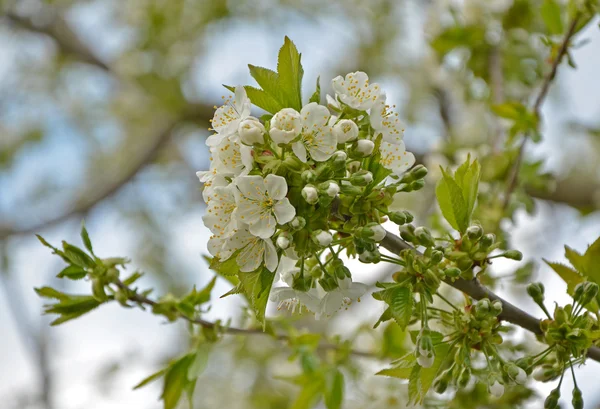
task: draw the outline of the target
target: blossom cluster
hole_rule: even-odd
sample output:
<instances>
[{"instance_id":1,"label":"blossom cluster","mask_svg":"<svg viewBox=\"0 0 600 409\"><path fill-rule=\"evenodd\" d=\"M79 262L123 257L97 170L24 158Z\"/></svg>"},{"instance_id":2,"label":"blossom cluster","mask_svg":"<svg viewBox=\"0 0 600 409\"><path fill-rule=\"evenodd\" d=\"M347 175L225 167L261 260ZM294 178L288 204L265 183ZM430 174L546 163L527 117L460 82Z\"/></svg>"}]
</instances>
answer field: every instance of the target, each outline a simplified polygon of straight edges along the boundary
<instances>
[{"instance_id":1,"label":"blossom cluster","mask_svg":"<svg viewBox=\"0 0 600 409\"><path fill-rule=\"evenodd\" d=\"M403 126L398 116L386 102L386 94L361 71L334 78L331 85L336 95L327 97L327 107L313 101L303 106L300 111L287 107L259 119L251 115L251 102L243 86L235 87L235 96L217 109L211 123L215 133L206 140L211 152L210 170L196 173L204 186L203 196L207 206L204 223L213 232L208 244L208 251L221 261L234 258L240 272L252 272L264 268L278 273L286 286L272 289L271 299L292 308L307 309L318 315L329 315L360 297L366 289L365 285L352 281L352 274L339 257L344 249L347 256L358 256L364 262L370 262L377 242L383 239L385 231L381 225L390 216L387 207L398 187L405 182L402 177L415 161L414 155L406 151L403 141Z\"/></svg>"}]
</instances>

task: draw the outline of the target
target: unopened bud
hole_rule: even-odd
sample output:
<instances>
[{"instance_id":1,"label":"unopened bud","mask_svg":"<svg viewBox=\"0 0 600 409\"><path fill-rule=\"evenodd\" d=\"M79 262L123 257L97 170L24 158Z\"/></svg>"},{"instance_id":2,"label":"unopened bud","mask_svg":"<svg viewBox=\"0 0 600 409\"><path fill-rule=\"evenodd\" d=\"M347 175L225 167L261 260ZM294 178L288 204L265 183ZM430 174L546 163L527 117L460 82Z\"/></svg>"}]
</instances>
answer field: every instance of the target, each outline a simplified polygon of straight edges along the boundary
<instances>
[{"instance_id":1,"label":"unopened bud","mask_svg":"<svg viewBox=\"0 0 600 409\"><path fill-rule=\"evenodd\" d=\"M417 227L414 232L414 234L417 238L419 240L420 244L426 247L433 247L435 246L435 242L429 231L424 227Z\"/></svg>"},{"instance_id":2,"label":"unopened bud","mask_svg":"<svg viewBox=\"0 0 600 409\"><path fill-rule=\"evenodd\" d=\"M340 188L338 184L332 181L328 182L324 182L324 192L330 197L334 197L340 192Z\"/></svg>"},{"instance_id":3,"label":"unopened bud","mask_svg":"<svg viewBox=\"0 0 600 409\"><path fill-rule=\"evenodd\" d=\"M288 248L290 244L290 241L288 237L281 235L277 238L276 242L277 246L282 249L284 249L284 250Z\"/></svg>"},{"instance_id":4,"label":"unopened bud","mask_svg":"<svg viewBox=\"0 0 600 409\"><path fill-rule=\"evenodd\" d=\"M306 220L302 217L301 216L297 216L288 224L295 230L300 230L304 228L306 224Z\"/></svg>"},{"instance_id":5,"label":"unopened bud","mask_svg":"<svg viewBox=\"0 0 600 409\"><path fill-rule=\"evenodd\" d=\"M377 263L381 261L381 256L380 252L376 249L369 251L369 250L362 252L359 256L359 261L363 262L364 263Z\"/></svg>"},{"instance_id":6,"label":"unopened bud","mask_svg":"<svg viewBox=\"0 0 600 409\"><path fill-rule=\"evenodd\" d=\"M360 170L350 176L350 181L353 185L360 186L365 186L369 184L373 181L373 176L371 172L364 170Z\"/></svg>"},{"instance_id":7,"label":"unopened bud","mask_svg":"<svg viewBox=\"0 0 600 409\"><path fill-rule=\"evenodd\" d=\"M545 289L543 284L541 283L531 283L527 286L526 290L529 296L538 304L543 303L545 298L544 293Z\"/></svg>"},{"instance_id":8,"label":"unopened bud","mask_svg":"<svg viewBox=\"0 0 600 409\"><path fill-rule=\"evenodd\" d=\"M489 233L482 236L479 242L481 247L484 249L487 249L493 245L495 241L496 236L492 233Z\"/></svg>"},{"instance_id":9,"label":"unopened bud","mask_svg":"<svg viewBox=\"0 0 600 409\"><path fill-rule=\"evenodd\" d=\"M483 230L481 226L475 225L468 227L466 233L469 238L470 239L475 241L481 238L483 234Z\"/></svg>"},{"instance_id":10,"label":"unopened bud","mask_svg":"<svg viewBox=\"0 0 600 409\"><path fill-rule=\"evenodd\" d=\"M497 316L501 314L502 310L502 302L498 300L496 300L491 303L491 310L495 316Z\"/></svg>"},{"instance_id":11,"label":"unopened bud","mask_svg":"<svg viewBox=\"0 0 600 409\"><path fill-rule=\"evenodd\" d=\"M369 223L363 227L360 227L355 230L355 234L359 237L377 242L380 242L386 235L386 231L380 224L372 222L374 223Z\"/></svg>"},{"instance_id":12,"label":"unopened bud","mask_svg":"<svg viewBox=\"0 0 600 409\"><path fill-rule=\"evenodd\" d=\"M521 252L517 250L508 250L503 253L503 257L514 260L518 261L522 260L523 256Z\"/></svg>"},{"instance_id":13,"label":"unopened bud","mask_svg":"<svg viewBox=\"0 0 600 409\"><path fill-rule=\"evenodd\" d=\"M545 400L544 405L544 409L554 409L558 408L558 403L560 396L560 391L557 387L556 389L552 390L548 396Z\"/></svg>"},{"instance_id":14,"label":"unopened bud","mask_svg":"<svg viewBox=\"0 0 600 409\"><path fill-rule=\"evenodd\" d=\"M513 363L509 363L505 368L506 371L509 377L518 384L521 385L525 384L527 381L527 375L524 370Z\"/></svg>"},{"instance_id":15,"label":"unopened bud","mask_svg":"<svg viewBox=\"0 0 600 409\"><path fill-rule=\"evenodd\" d=\"M436 265L440 263L442 261L444 256L443 252L437 250L433 250L431 256L431 263Z\"/></svg>"},{"instance_id":16,"label":"unopened bud","mask_svg":"<svg viewBox=\"0 0 600 409\"><path fill-rule=\"evenodd\" d=\"M370 140L365 139L361 139L356 142L356 151L361 155L364 157L371 155L374 149L374 142Z\"/></svg>"},{"instance_id":17,"label":"unopened bud","mask_svg":"<svg viewBox=\"0 0 600 409\"><path fill-rule=\"evenodd\" d=\"M428 356L419 355L417 358L417 362L421 367L426 368L430 368L433 364L435 360L435 356L434 355Z\"/></svg>"},{"instance_id":18,"label":"unopened bud","mask_svg":"<svg viewBox=\"0 0 600 409\"><path fill-rule=\"evenodd\" d=\"M444 270L444 274L449 278L456 278L460 276L461 272L461 270L455 267L451 267Z\"/></svg>"},{"instance_id":19,"label":"unopened bud","mask_svg":"<svg viewBox=\"0 0 600 409\"><path fill-rule=\"evenodd\" d=\"M358 137L359 131L358 127L355 122L347 119L343 119L333 126L332 131L333 135L337 138L337 143L344 143L355 140Z\"/></svg>"},{"instance_id":20,"label":"unopened bud","mask_svg":"<svg viewBox=\"0 0 600 409\"><path fill-rule=\"evenodd\" d=\"M598 284L591 282L587 281L577 285L574 292L574 300L578 302L582 305L586 305L594 299L598 293Z\"/></svg>"},{"instance_id":21,"label":"unopened bud","mask_svg":"<svg viewBox=\"0 0 600 409\"><path fill-rule=\"evenodd\" d=\"M504 391L504 385L496 381L491 385L489 387L489 391L494 397L499 398L503 395Z\"/></svg>"},{"instance_id":22,"label":"unopened bud","mask_svg":"<svg viewBox=\"0 0 600 409\"><path fill-rule=\"evenodd\" d=\"M533 371L533 378L538 381L542 382L546 382L556 378L556 377L560 375L560 369L553 366L549 364L545 364L538 367Z\"/></svg>"},{"instance_id":23,"label":"unopened bud","mask_svg":"<svg viewBox=\"0 0 600 409\"><path fill-rule=\"evenodd\" d=\"M241 142L247 145L264 144L264 139L265 129L262 123L257 119L252 117L248 117L239 123L238 132Z\"/></svg>"},{"instance_id":24,"label":"unopened bud","mask_svg":"<svg viewBox=\"0 0 600 409\"><path fill-rule=\"evenodd\" d=\"M331 244L333 240L333 236L332 235L329 231L321 230L317 230L312 233L311 237L315 243L322 247L326 247L330 245Z\"/></svg>"},{"instance_id":25,"label":"unopened bud","mask_svg":"<svg viewBox=\"0 0 600 409\"><path fill-rule=\"evenodd\" d=\"M318 192L317 190L314 186L310 185L306 185L302 190L302 195L306 202L310 204L313 204L317 203L318 199Z\"/></svg>"},{"instance_id":26,"label":"unopened bud","mask_svg":"<svg viewBox=\"0 0 600 409\"><path fill-rule=\"evenodd\" d=\"M392 212L388 214L390 221L398 225L403 225L410 222L409 219L408 221L410 215L408 212L404 211L395 211L397 212Z\"/></svg>"},{"instance_id":27,"label":"unopened bud","mask_svg":"<svg viewBox=\"0 0 600 409\"><path fill-rule=\"evenodd\" d=\"M469 367L465 366L465 368L463 369L459 375L459 377L457 382L457 386L460 388L464 388L468 385L471 375L471 371Z\"/></svg>"},{"instance_id":28,"label":"unopened bud","mask_svg":"<svg viewBox=\"0 0 600 409\"><path fill-rule=\"evenodd\" d=\"M584 403L581 390L577 387L576 386L573 390L572 395L572 401L573 409L583 409L584 407Z\"/></svg>"}]
</instances>

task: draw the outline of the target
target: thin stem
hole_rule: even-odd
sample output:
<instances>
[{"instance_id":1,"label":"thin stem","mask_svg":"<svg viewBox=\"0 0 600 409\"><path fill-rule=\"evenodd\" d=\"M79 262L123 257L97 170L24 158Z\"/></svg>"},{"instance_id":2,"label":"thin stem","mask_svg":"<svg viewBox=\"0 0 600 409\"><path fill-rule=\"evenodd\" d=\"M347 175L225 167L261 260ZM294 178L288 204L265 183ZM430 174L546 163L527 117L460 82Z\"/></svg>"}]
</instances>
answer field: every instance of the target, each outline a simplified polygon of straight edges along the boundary
<instances>
[{"instance_id":1,"label":"thin stem","mask_svg":"<svg viewBox=\"0 0 600 409\"><path fill-rule=\"evenodd\" d=\"M460 310L455 306L448 300L438 292L434 295L436 295L447 304L455 310L458 311Z\"/></svg>"}]
</instances>

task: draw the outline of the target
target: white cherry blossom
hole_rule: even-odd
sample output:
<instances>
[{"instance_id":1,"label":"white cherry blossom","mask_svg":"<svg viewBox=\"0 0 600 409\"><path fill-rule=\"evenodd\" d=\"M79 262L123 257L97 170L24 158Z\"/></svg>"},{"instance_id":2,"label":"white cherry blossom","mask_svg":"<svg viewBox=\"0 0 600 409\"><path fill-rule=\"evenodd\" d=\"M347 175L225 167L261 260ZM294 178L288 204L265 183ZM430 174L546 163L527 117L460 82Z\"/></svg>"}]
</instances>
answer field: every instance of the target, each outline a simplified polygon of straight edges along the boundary
<instances>
[{"instance_id":1,"label":"white cherry blossom","mask_svg":"<svg viewBox=\"0 0 600 409\"><path fill-rule=\"evenodd\" d=\"M352 108L360 110L367 110L372 107L381 92L379 85L375 83L369 84L369 80L367 74L359 71L360 72L349 73L344 77L338 76L332 80L332 86L336 94L338 99Z\"/></svg>"},{"instance_id":2,"label":"white cherry blossom","mask_svg":"<svg viewBox=\"0 0 600 409\"><path fill-rule=\"evenodd\" d=\"M240 122L238 128L238 132L240 139L242 143L248 145L259 144L263 144L264 142L265 127L257 118L253 117L249 117Z\"/></svg>"},{"instance_id":3,"label":"white cherry blossom","mask_svg":"<svg viewBox=\"0 0 600 409\"><path fill-rule=\"evenodd\" d=\"M232 184L225 187L215 187L206 202L208 206L205 214L203 217L204 224L210 229L212 233L218 237L225 237L236 228L236 207L237 209L235 194L236 187Z\"/></svg>"},{"instance_id":4,"label":"white cherry blossom","mask_svg":"<svg viewBox=\"0 0 600 409\"><path fill-rule=\"evenodd\" d=\"M216 255L222 260L226 260L234 254L239 251L236 257L236 262L242 272L249 272L254 271L263 264L270 271L275 271L278 264L277 251L271 239L269 238L262 238L254 235L249 231L248 226L243 226L235 230L230 236L225 239L220 255Z\"/></svg>"},{"instance_id":5,"label":"white cherry blossom","mask_svg":"<svg viewBox=\"0 0 600 409\"><path fill-rule=\"evenodd\" d=\"M202 193L204 201L207 202L215 187L226 186L230 183L226 179L222 174L218 173L216 168L211 165L211 169L207 171L200 171L196 172L196 176L198 177L200 182L204 184L204 188Z\"/></svg>"},{"instance_id":6,"label":"white cherry blossom","mask_svg":"<svg viewBox=\"0 0 600 409\"><path fill-rule=\"evenodd\" d=\"M400 176L415 163L415 157L411 152L407 152L404 144L401 140L399 144L393 144L383 141L382 140L380 147L381 158L380 161L383 166L391 171L396 175Z\"/></svg>"},{"instance_id":7,"label":"white cherry blossom","mask_svg":"<svg viewBox=\"0 0 600 409\"><path fill-rule=\"evenodd\" d=\"M273 116L271 120L269 133L273 141L278 144L286 144L290 142L299 135L302 129L302 125L301 114L291 108L284 108Z\"/></svg>"},{"instance_id":8,"label":"white cherry blossom","mask_svg":"<svg viewBox=\"0 0 600 409\"><path fill-rule=\"evenodd\" d=\"M233 102L228 98L223 105L216 109L213 119L211 121L212 129L218 133L208 137L206 143L209 146L215 146L220 144L223 139L236 133L238 129L240 122L250 116L251 102L248 98L245 89L241 86L236 86Z\"/></svg>"},{"instance_id":9,"label":"white cherry blossom","mask_svg":"<svg viewBox=\"0 0 600 409\"><path fill-rule=\"evenodd\" d=\"M338 287L330 292L326 292L320 301L318 309L315 313L316 318L318 319L322 316L329 317L343 307L347 308L352 302L356 301L360 302L360 297L367 291L367 287L365 284L358 282L353 282L351 278L345 278L342 280L338 280Z\"/></svg>"},{"instance_id":10,"label":"white cherry blossom","mask_svg":"<svg viewBox=\"0 0 600 409\"><path fill-rule=\"evenodd\" d=\"M334 136L328 123L330 116L329 110L325 107L312 102L302 108L301 114L302 124L302 130L300 140L294 143L292 146L293 151L302 162L307 162L307 150L314 161L324 161L330 158L336 150L337 142L336 137Z\"/></svg>"},{"instance_id":11,"label":"white cherry blossom","mask_svg":"<svg viewBox=\"0 0 600 409\"><path fill-rule=\"evenodd\" d=\"M235 138L229 137L223 139L219 145L211 149L215 163L215 167L221 175L233 177L234 176L240 176L248 174L252 168L253 164L252 149L248 146L242 144Z\"/></svg>"},{"instance_id":12,"label":"white cherry blossom","mask_svg":"<svg viewBox=\"0 0 600 409\"><path fill-rule=\"evenodd\" d=\"M310 311L315 311L318 307L319 303L319 299L316 294L316 290L312 289L307 292L295 290L292 286L293 284L293 276L301 270L296 265L297 260L282 256L277 269L277 273L285 285L276 287L271 290L270 300L274 302L278 302L278 309L286 308L293 313L297 310L301 313L304 308Z\"/></svg>"},{"instance_id":13,"label":"white cherry blossom","mask_svg":"<svg viewBox=\"0 0 600 409\"><path fill-rule=\"evenodd\" d=\"M337 140L338 143L344 143L355 140L358 136L359 130L357 125L353 120L343 119L333 125L332 131Z\"/></svg>"},{"instance_id":14,"label":"white cherry blossom","mask_svg":"<svg viewBox=\"0 0 600 409\"><path fill-rule=\"evenodd\" d=\"M370 115L370 121L371 125L375 131L375 136L381 134L384 141L393 144L399 144L402 142L404 131L404 126L400 120L398 114L390 110L390 106L386 104L386 94L382 93L377 100L371 110Z\"/></svg>"},{"instance_id":15,"label":"white cherry blossom","mask_svg":"<svg viewBox=\"0 0 600 409\"><path fill-rule=\"evenodd\" d=\"M294 218L296 211L289 201L286 197L288 188L286 180L282 177L270 174L264 179L260 176L255 175L251 176L241 176L237 178L235 182L238 189L237 197L238 209L238 216L242 222L249 224L249 229L252 234L264 238L272 237L276 229L277 224L286 224Z\"/></svg>"}]
</instances>

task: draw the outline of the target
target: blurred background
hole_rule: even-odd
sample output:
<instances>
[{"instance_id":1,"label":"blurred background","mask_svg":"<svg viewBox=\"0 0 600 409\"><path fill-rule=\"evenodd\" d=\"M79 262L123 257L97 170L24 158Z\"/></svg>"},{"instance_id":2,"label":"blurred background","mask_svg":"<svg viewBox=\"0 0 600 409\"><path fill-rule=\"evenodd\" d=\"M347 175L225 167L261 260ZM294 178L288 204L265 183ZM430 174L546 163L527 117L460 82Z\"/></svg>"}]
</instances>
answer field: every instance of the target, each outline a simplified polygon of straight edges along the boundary
<instances>
[{"instance_id":1,"label":"blurred background","mask_svg":"<svg viewBox=\"0 0 600 409\"><path fill-rule=\"evenodd\" d=\"M452 165L471 152L483 159L495 153L503 124L490 115L489 105L511 99L527 103L547 67L548 51L539 34L547 34L537 11L541 2L517 0L424 1L420 0L277 1L215 0L2 0L0 22L0 403L1 408L80 409L159 408L160 383L132 392L132 386L188 347L189 339L184 324L167 324L150 314L113 305L58 327L50 327L32 287L51 285L73 293L90 291L86 283L64 283L54 277L62 265L33 235L39 232L56 245L63 239L77 244L80 224L84 217L98 255L131 257L134 267L147 272L144 285L157 287L156 293L180 294L195 284L201 286L214 277L203 259L209 234L201 222L204 206L195 171L208 168L208 151L204 144L213 108L227 92L220 84L251 84L246 63L275 68L277 52L286 34L294 41L303 55L305 96L311 95L318 74L325 92L331 93L330 78L361 69L384 88L406 122L406 144L431 171L429 187L397 205L415 212L420 223L427 224L438 210L431 206L438 165ZM526 190L536 198L529 202L523 194L502 227L513 247L522 250L527 260L563 260L563 243L583 251L600 233L600 191L600 38L597 19L578 35L576 41L591 40L571 53L577 70L563 64L543 110L543 143L528 145L527 163L556 176ZM298 390L276 377L295 372L295 364L287 361L284 347L265 338L228 338L216 346L196 389L198 408L287 408ZM385 364L366 360L347 370L354 372L346 407L403 407L400 383L369 375ZM368 330L383 308L367 299L350 312L340 313L327 323L307 318L295 322L298 326L354 338L361 349L373 347L382 334ZM513 276L517 262L494 265L497 291L539 316L520 288L501 278ZM565 285L543 265L532 266L520 280L543 280L553 301L566 302ZM232 318L236 324L248 318L240 298L215 299L206 318ZM587 407L600 407L600 393L593 375L600 371L599 363L588 363L579 376ZM352 264L357 279L371 284L390 273ZM214 295L229 291L229 283L219 279ZM541 407L534 397L526 406ZM552 389L542 384L540 396Z\"/></svg>"}]
</instances>

